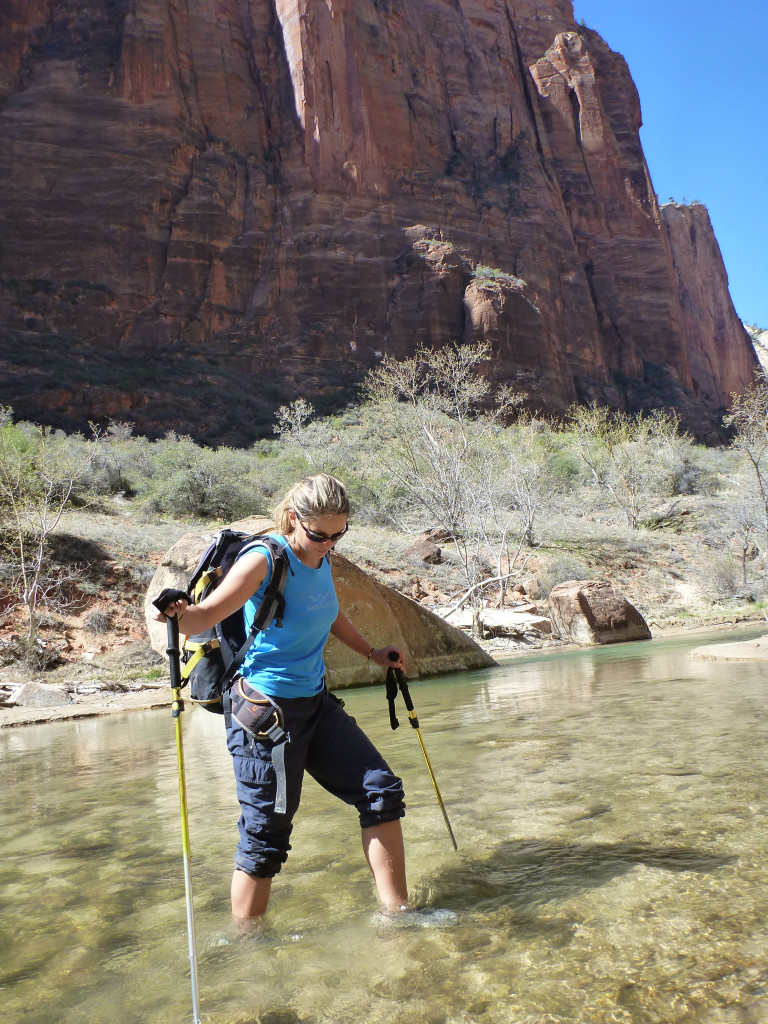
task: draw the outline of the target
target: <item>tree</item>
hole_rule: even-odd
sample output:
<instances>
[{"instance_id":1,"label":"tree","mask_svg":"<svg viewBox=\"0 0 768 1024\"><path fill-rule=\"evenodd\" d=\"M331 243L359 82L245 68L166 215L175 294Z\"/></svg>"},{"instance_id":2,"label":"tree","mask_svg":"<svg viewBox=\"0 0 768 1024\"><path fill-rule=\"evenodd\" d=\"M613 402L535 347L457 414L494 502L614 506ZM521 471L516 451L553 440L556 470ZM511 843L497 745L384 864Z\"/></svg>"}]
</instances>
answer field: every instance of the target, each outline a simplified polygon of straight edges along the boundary
<instances>
[{"instance_id":1,"label":"tree","mask_svg":"<svg viewBox=\"0 0 768 1024\"><path fill-rule=\"evenodd\" d=\"M659 410L634 416L593 404L586 406L574 406L570 411L570 419L574 430L576 453L590 473L595 483L609 495L613 503L623 514L630 529L638 528L652 498L670 491L670 481L679 476L685 453L690 444L690 438L680 434L678 416Z\"/></svg>"},{"instance_id":2,"label":"tree","mask_svg":"<svg viewBox=\"0 0 768 1024\"><path fill-rule=\"evenodd\" d=\"M510 458L500 433L504 420L522 400L503 387L494 391L487 379L478 372L479 365L490 359L490 346L482 344L454 345L438 350L419 348L413 357L400 361L387 357L367 377L363 388L380 424L381 436L375 471L380 472L383 463L390 482L394 520L403 527L414 524L444 530L454 545L466 587L460 602L471 602L475 631L479 630L483 589L521 572L521 537L514 552L510 550L508 539L515 512L506 482Z\"/></svg>"},{"instance_id":3,"label":"tree","mask_svg":"<svg viewBox=\"0 0 768 1024\"><path fill-rule=\"evenodd\" d=\"M58 570L50 565L47 550L49 538L59 525L77 484L84 477L96 454L95 442L82 444L80 439L70 439L47 428L27 423L13 425L11 409L2 409L0 413L0 541L2 547L2 587L26 607L28 618L28 639L31 650L38 633L41 607L61 601L63 585L70 581L71 573L67 570Z\"/></svg>"},{"instance_id":4,"label":"tree","mask_svg":"<svg viewBox=\"0 0 768 1024\"><path fill-rule=\"evenodd\" d=\"M734 493L729 494L723 517L723 525L740 562L742 583L746 589L748 582L748 563L756 554L755 539L760 537L763 529L763 510L754 488L750 486L742 487L736 486Z\"/></svg>"},{"instance_id":5,"label":"tree","mask_svg":"<svg viewBox=\"0 0 768 1024\"><path fill-rule=\"evenodd\" d=\"M733 430L734 435L731 448L739 454L749 470L759 509L759 546L764 554L768 553L768 375L759 371L754 382L747 387L743 395L733 394L730 412L724 418L724 424Z\"/></svg>"},{"instance_id":6,"label":"tree","mask_svg":"<svg viewBox=\"0 0 768 1024\"><path fill-rule=\"evenodd\" d=\"M347 463L351 453L350 441L345 432L334 429L333 422L327 419L316 419L315 408L305 398L300 398L286 406L281 406L278 410L274 431L284 443L299 451L310 473L328 473L333 475L339 473Z\"/></svg>"}]
</instances>

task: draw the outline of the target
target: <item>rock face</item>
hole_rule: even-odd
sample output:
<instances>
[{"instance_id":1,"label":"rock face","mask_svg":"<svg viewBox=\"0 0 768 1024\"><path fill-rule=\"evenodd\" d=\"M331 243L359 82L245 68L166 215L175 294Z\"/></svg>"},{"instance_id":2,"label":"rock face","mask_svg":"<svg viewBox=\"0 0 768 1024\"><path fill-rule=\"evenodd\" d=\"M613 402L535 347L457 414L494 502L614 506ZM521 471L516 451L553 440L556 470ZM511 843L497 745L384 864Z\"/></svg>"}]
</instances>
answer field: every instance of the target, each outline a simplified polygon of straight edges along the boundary
<instances>
[{"instance_id":1,"label":"rock face","mask_svg":"<svg viewBox=\"0 0 768 1024\"><path fill-rule=\"evenodd\" d=\"M332 569L340 606L353 624L377 647L396 642L405 651L408 676L413 678L491 666L495 664L492 658L462 632L393 590L378 583L338 553L333 555ZM212 534L190 533L182 537L167 553L151 582L145 602L145 617L153 648L164 655L166 648L166 627L151 618L151 600L166 587L185 588ZM361 658L332 637L324 651L329 687L335 689L384 681L381 668ZM261 516L233 524L234 528L256 533L266 532L274 527L271 521Z\"/></svg>"},{"instance_id":2,"label":"rock face","mask_svg":"<svg viewBox=\"0 0 768 1024\"><path fill-rule=\"evenodd\" d=\"M560 414L575 400L597 399L631 411L660 404L677 408L687 429L711 437L730 391L743 389L757 361L730 302L725 273L705 210L659 209L639 142L640 104L626 64L595 32L576 25L570 0L478 0L469 8L449 0L216 0L7 0L0 29L0 369L0 399L22 415L73 428L95 419L133 420L141 430L163 432L172 423L205 440L244 441L269 428L277 404L307 394L321 411L348 401L358 380L385 352L404 357L419 343L486 340L493 346L492 377L520 384L536 408Z\"/></svg>"},{"instance_id":3,"label":"rock face","mask_svg":"<svg viewBox=\"0 0 768 1024\"><path fill-rule=\"evenodd\" d=\"M609 584L590 580L565 582L553 587L549 597L549 607L553 630L558 636L586 646L613 643L651 638L651 633L641 613Z\"/></svg>"}]
</instances>

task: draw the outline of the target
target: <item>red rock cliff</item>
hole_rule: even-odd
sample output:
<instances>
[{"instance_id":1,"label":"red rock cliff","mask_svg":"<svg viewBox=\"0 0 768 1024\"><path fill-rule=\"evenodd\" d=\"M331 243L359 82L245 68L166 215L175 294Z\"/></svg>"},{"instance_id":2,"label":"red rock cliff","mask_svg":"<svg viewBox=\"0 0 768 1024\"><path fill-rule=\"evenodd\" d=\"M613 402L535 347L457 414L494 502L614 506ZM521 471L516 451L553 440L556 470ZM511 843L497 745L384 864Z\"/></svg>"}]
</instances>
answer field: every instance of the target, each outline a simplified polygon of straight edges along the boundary
<instances>
[{"instance_id":1,"label":"red rock cliff","mask_svg":"<svg viewBox=\"0 0 768 1024\"><path fill-rule=\"evenodd\" d=\"M485 338L493 344L495 377L522 382L535 404L552 413L593 397L630 410L662 404L675 407L699 436L712 436L729 393L744 388L757 361L731 305L722 263L705 211L675 208L662 219L639 142L640 104L625 62L592 31L575 26L570 0L413 0L88 0L9 0L0 38L0 318L2 335L0 400L23 415L74 426L96 417L131 419L148 431L174 425L211 440L242 440L269 425L276 404L304 393L323 409L348 399L356 382L384 351L403 356L418 344Z\"/></svg>"}]
</instances>

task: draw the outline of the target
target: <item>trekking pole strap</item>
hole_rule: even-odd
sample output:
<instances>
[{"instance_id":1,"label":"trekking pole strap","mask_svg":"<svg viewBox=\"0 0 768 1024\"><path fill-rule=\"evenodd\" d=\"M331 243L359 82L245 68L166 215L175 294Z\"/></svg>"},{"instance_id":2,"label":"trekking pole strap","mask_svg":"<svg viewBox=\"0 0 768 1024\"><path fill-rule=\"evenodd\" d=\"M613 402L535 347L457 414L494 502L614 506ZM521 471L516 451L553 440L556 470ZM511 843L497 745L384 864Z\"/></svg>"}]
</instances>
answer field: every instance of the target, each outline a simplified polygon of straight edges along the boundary
<instances>
[{"instance_id":1,"label":"trekking pole strap","mask_svg":"<svg viewBox=\"0 0 768 1024\"><path fill-rule=\"evenodd\" d=\"M390 723L392 730L396 730L399 726L399 722L396 715L395 707L395 703L397 695L397 683L394 668L388 668L386 678L386 698L388 702L389 710Z\"/></svg>"},{"instance_id":2,"label":"trekking pole strap","mask_svg":"<svg viewBox=\"0 0 768 1024\"><path fill-rule=\"evenodd\" d=\"M407 709L411 726L415 729L419 729L419 723L403 671L399 669L395 669L396 678ZM391 668L389 671L393 671Z\"/></svg>"}]
</instances>

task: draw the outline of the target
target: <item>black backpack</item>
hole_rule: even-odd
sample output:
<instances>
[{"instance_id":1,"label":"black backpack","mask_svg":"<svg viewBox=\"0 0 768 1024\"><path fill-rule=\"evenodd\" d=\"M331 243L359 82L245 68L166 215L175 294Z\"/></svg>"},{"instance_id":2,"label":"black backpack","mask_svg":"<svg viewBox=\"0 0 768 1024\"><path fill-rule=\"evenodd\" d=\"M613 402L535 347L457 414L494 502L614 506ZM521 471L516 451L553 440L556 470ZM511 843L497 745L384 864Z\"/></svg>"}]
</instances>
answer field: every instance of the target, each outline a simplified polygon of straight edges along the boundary
<instances>
[{"instance_id":1,"label":"black backpack","mask_svg":"<svg viewBox=\"0 0 768 1024\"><path fill-rule=\"evenodd\" d=\"M258 546L266 548L270 556L271 570L264 596L250 631L246 634L242 608L201 634L188 637L183 644L181 674L183 682L190 681L190 700L215 713L224 714L230 687L257 634L273 622L281 627L285 604L283 593L289 565L284 546L275 537L255 535L225 528L217 534L202 556L188 586L193 603L198 604L215 589L226 575L240 554Z\"/></svg>"}]
</instances>

